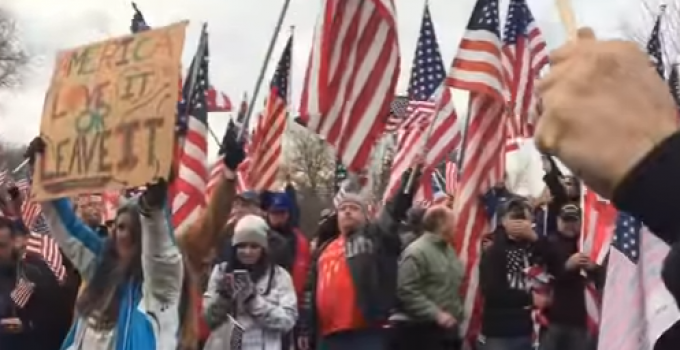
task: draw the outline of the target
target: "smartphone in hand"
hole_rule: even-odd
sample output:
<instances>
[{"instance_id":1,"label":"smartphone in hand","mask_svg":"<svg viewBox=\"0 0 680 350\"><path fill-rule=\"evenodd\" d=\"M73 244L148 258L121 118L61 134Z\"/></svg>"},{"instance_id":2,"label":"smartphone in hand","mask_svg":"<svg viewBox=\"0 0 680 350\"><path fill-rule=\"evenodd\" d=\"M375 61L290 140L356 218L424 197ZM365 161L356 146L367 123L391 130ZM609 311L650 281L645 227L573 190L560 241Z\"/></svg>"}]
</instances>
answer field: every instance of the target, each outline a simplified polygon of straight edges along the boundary
<instances>
[{"instance_id":1,"label":"smartphone in hand","mask_svg":"<svg viewBox=\"0 0 680 350\"><path fill-rule=\"evenodd\" d=\"M236 292L238 292L246 288L250 278L249 274L247 270L238 269L233 271L233 279L234 285Z\"/></svg>"}]
</instances>

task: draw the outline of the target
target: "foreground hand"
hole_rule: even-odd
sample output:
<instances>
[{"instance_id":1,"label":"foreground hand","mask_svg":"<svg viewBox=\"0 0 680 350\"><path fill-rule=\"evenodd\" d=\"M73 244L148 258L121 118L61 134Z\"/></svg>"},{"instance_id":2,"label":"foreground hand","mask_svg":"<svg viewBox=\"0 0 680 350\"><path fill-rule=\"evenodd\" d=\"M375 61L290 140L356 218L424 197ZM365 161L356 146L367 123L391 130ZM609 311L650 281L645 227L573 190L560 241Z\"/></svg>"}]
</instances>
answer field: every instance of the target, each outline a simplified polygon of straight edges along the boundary
<instances>
[{"instance_id":1,"label":"foreground hand","mask_svg":"<svg viewBox=\"0 0 680 350\"><path fill-rule=\"evenodd\" d=\"M519 240L531 241L535 241L537 239L537 235L533 229L530 220L508 220L508 222L504 224L506 231L510 236Z\"/></svg>"},{"instance_id":2,"label":"foreground hand","mask_svg":"<svg viewBox=\"0 0 680 350\"><path fill-rule=\"evenodd\" d=\"M622 41L598 41L591 29L580 29L577 38L550 54L551 72L537 84L537 94L542 99L543 113L539 119L535 135L536 143L540 150L556 156L591 188L607 198L611 198L613 191L626 175L650 150L676 131L676 106L666 84L651 65L647 54L641 51L634 42Z\"/></svg>"},{"instance_id":3,"label":"foreground hand","mask_svg":"<svg viewBox=\"0 0 680 350\"><path fill-rule=\"evenodd\" d=\"M147 185L146 190L142 196L142 203L150 209L157 209L162 208L165 202L167 195L168 188L166 180L160 178L157 183Z\"/></svg>"},{"instance_id":4,"label":"foreground hand","mask_svg":"<svg viewBox=\"0 0 680 350\"><path fill-rule=\"evenodd\" d=\"M457 322L455 318L451 315L445 312L439 312L437 316L437 323L440 327L448 329L453 327L455 326Z\"/></svg>"},{"instance_id":5,"label":"foreground hand","mask_svg":"<svg viewBox=\"0 0 680 350\"><path fill-rule=\"evenodd\" d=\"M583 268L591 261L589 259L585 254L578 252L573 254L573 255L569 257L565 264L565 268L568 270L574 270L578 269Z\"/></svg>"},{"instance_id":6,"label":"foreground hand","mask_svg":"<svg viewBox=\"0 0 680 350\"><path fill-rule=\"evenodd\" d=\"M221 147L220 151L223 155L223 161L225 165L228 169L232 171L236 171L241 163L245 160L246 156L244 148L244 142L240 141L237 134L236 128L230 128L224 138Z\"/></svg>"},{"instance_id":7,"label":"foreground hand","mask_svg":"<svg viewBox=\"0 0 680 350\"><path fill-rule=\"evenodd\" d=\"M43 139L39 136L33 139L29 144L24 154L24 158L28 158L31 165L33 165L35 161L37 155L45 152L46 145Z\"/></svg>"}]
</instances>

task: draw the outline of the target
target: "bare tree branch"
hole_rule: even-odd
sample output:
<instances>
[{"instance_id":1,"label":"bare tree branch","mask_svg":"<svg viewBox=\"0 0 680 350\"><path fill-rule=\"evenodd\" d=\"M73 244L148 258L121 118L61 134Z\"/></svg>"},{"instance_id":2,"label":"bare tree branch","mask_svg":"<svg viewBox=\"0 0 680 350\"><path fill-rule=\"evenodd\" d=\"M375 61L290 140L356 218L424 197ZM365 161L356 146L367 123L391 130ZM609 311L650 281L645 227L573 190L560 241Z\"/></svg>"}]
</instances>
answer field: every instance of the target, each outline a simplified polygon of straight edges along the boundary
<instances>
[{"instance_id":1,"label":"bare tree branch","mask_svg":"<svg viewBox=\"0 0 680 350\"><path fill-rule=\"evenodd\" d=\"M9 13L0 9L0 89L9 89L17 87L22 82L22 69L25 68L29 61L29 57L27 53L20 44L15 21L11 17Z\"/></svg>"},{"instance_id":2,"label":"bare tree branch","mask_svg":"<svg viewBox=\"0 0 680 350\"><path fill-rule=\"evenodd\" d=\"M299 187L303 187L323 197L332 194L335 162L334 153L331 147L323 140L313 133L304 128L292 127L287 132L287 141L288 145L285 150L288 167L287 170L291 178Z\"/></svg>"}]
</instances>

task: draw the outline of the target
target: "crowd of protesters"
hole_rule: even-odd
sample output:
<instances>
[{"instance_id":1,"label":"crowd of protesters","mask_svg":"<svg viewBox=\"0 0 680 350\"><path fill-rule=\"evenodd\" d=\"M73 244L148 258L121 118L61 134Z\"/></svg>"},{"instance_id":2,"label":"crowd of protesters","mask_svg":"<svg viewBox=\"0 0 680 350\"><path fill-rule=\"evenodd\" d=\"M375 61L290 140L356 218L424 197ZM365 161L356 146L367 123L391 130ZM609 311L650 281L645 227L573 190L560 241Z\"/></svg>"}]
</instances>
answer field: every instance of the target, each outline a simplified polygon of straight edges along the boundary
<instances>
[{"instance_id":1,"label":"crowd of protesters","mask_svg":"<svg viewBox=\"0 0 680 350\"><path fill-rule=\"evenodd\" d=\"M122 199L114 221L103 223L100 208L94 205L75 205L65 198L41 203L42 213L49 227L49 234L60 246L67 277L61 282L45 263L45 258L27 251L23 237L30 234L19 218L11 220L22 199L15 187L8 190L4 217L0 219L0 255L2 262L0 313L3 322L0 344L12 349L242 349L246 350L313 349L460 349L465 341L459 328L465 316L462 289L465 268L449 242L456 223L450 202L425 208L412 205L420 170L417 165L403 175L402 188L374 219L369 217L368 202L360 193L345 193L332 209L324 210L317 231L307 237L298 227L300 211L292 185L282 192L236 192L235 171L246 155L236 141L224 145L226 170L203 213L186 232L173 232L163 211L168 185L165 181L148 185L142 194ZM501 183L480 197L497 227L485 237L479 272L479 284L483 302L481 333L473 345L483 349L533 349L538 336L542 349L590 349L595 338L587 330L584 288L589 279L601 283L604 269L577 252L581 212L578 205L579 189L574 178L562 175L550 158L546 158L545 179L549 194L538 200L513 195ZM535 266L541 267L553 277L548 291L537 291L527 270ZM31 284L33 291L24 306L13 300L21 280ZM542 311L546 321L540 334L536 334L536 310ZM38 138L29 147L28 157L45 147Z\"/></svg>"},{"instance_id":2,"label":"crowd of protesters","mask_svg":"<svg viewBox=\"0 0 680 350\"><path fill-rule=\"evenodd\" d=\"M466 307L461 291L466 270L448 241L457 219L448 206L412 207L419 171L417 163L402 176L402 187L375 218L369 218L366 200L359 194L346 193L332 210L326 210L311 243L297 227L300 216L292 187L281 193L236 192L235 171L246 155L235 139L225 143L225 172L202 215L185 232L173 232L165 210L169 183L163 180L148 185L142 194L122 200L114 221L103 227L96 211L78 209L67 197L40 203L51 236L59 245L63 265L54 267L44 254L36 254L26 246L32 234L16 215L23 199L15 187L6 190L0 227L0 349L65 350L218 349L273 350L296 348L301 350L458 349L465 343L460 330ZM670 293L679 301L680 246L676 243L679 222L673 205L679 196L680 135L677 131L677 110L664 85L634 44L597 41L590 30L581 30L578 37L555 55L551 74L538 88L546 106L536 136L540 148L555 154L580 177L563 176L547 157L545 180L548 190L541 198L524 198L511 193L500 183L491 192L479 195L496 227L483 238L478 280L482 303L481 328L474 347L491 350L553 349L590 349L596 346L597 334L589 332L584 289L587 283L601 287L605 269L577 251L581 216L578 181L582 181L640 219L672 247L664 263L662 277ZM655 349L677 349L677 324ZM531 278L535 266L551 277L539 289ZM41 140L36 138L26 154L31 159L45 148Z\"/></svg>"}]
</instances>

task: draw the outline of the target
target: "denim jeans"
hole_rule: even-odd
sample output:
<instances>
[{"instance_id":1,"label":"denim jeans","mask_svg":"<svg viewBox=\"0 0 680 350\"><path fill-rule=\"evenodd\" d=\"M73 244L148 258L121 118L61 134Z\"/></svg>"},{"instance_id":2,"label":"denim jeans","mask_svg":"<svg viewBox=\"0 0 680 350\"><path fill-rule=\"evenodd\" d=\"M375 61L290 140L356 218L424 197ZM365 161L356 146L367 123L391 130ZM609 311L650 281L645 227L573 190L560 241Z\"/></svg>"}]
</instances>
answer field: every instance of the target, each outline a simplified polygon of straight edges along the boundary
<instances>
[{"instance_id":1,"label":"denim jeans","mask_svg":"<svg viewBox=\"0 0 680 350\"><path fill-rule=\"evenodd\" d=\"M529 336L525 337L518 337L500 338L486 337L484 341L480 345L480 350L533 350L533 342L532 337Z\"/></svg>"}]
</instances>

